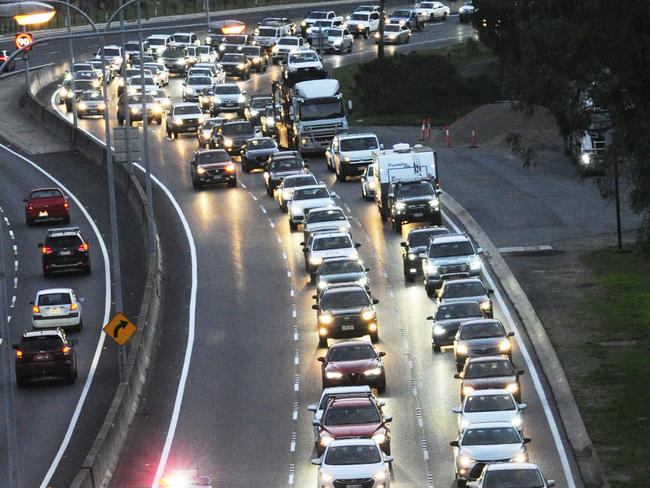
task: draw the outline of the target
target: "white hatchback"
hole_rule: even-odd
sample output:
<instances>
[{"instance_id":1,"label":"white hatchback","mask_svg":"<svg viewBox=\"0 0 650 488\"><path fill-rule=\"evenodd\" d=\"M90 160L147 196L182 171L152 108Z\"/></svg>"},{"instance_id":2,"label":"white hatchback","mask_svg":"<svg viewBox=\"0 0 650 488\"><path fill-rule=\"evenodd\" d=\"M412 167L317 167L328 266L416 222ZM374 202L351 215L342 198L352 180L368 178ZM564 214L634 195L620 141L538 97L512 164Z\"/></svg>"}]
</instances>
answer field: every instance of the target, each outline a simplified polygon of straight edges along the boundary
<instances>
[{"instance_id":1,"label":"white hatchback","mask_svg":"<svg viewBox=\"0 0 650 488\"><path fill-rule=\"evenodd\" d=\"M32 305L32 325L34 329L67 328L73 328L80 332L83 326L82 315L82 307L73 290L69 288L57 288L38 291Z\"/></svg>"}]
</instances>

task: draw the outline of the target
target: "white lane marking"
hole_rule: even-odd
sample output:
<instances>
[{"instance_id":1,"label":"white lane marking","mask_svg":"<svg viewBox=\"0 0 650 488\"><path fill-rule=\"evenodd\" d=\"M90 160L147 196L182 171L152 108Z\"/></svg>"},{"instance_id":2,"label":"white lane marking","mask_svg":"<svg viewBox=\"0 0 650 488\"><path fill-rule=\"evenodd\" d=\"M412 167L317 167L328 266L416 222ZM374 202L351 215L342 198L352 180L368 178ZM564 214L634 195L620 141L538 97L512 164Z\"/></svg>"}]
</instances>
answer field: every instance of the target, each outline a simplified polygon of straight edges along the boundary
<instances>
[{"instance_id":1,"label":"white lane marking","mask_svg":"<svg viewBox=\"0 0 650 488\"><path fill-rule=\"evenodd\" d=\"M18 253L17 246L15 245L13 245L13 250L15 255L19 254Z\"/></svg>"},{"instance_id":2,"label":"white lane marking","mask_svg":"<svg viewBox=\"0 0 650 488\"><path fill-rule=\"evenodd\" d=\"M61 188L75 203L85 217L92 229L100 246L104 263L105 285L105 299L103 325L109 321L112 299L111 295L112 285L110 271L110 264L106 245L98 228L91 216L78 198L60 181L32 161L4 145L0 144L1 148L17 157L30 165ZM76 405L64 437L54 458L39 488L46 488L54 474L70 441L94 378L97 367L103 348L105 334L100 333L88 374L78 401ZM14 254L18 254L16 246L14 244Z\"/></svg>"},{"instance_id":3,"label":"white lane marking","mask_svg":"<svg viewBox=\"0 0 650 488\"><path fill-rule=\"evenodd\" d=\"M295 296L295 292L294 289L290 289L290 296L293 297Z\"/></svg>"},{"instance_id":4,"label":"white lane marking","mask_svg":"<svg viewBox=\"0 0 650 488\"><path fill-rule=\"evenodd\" d=\"M294 402L293 410L292 415L292 420L295 421L298 419L299 407L299 406L298 402Z\"/></svg>"},{"instance_id":5,"label":"white lane marking","mask_svg":"<svg viewBox=\"0 0 650 488\"><path fill-rule=\"evenodd\" d=\"M299 375L295 375L294 382L294 391L297 392L299 391L300 385L300 379Z\"/></svg>"},{"instance_id":6,"label":"white lane marking","mask_svg":"<svg viewBox=\"0 0 650 488\"><path fill-rule=\"evenodd\" d=\"M291 278L292 276L292 275L291 271L288 271L287 269L286 274L287 272L287 277Z\"/></svg>"},{"instance_id":7,"label":"white lane marking","mask_svg":"<svg viewBox=\"0 0 650 488\"><path fill-rule=\"evenodd\" d=\"M9 324L11 322L12 316L7 316L7 323Z\"/></svg>"},{"instance_id":8,"label":"white lane marking","mask_svg":"<svg viewBox=\"0 0 650 488\"><path fill-rule=\"evenodd\" d=\"M515 339L529 370L530 375L546 416L562 466L566 482L568 488L576 488L567 454L558 429L556 421L547 398L536 367L522 338L522 336L491 274L484 265L484 274L489 285L493 290L498 303L506 318L511 328L515 333ZM445 213L444 216L456 232L461 232L460 228Z\"/></svg>"},{"instance_id":9,"label":"white lane marking","mask_svg":"<svg viewBox=\"0 0 650 488\"><path fill-rule=\"evenodd\" d=\"M19 267L19 263L18 260L15 260L14 263L14 271L17 272Z\"/></svg>"},{"instance_id":10,"label":"white lane marking","mask_svg":"<svg viewBox=\"0 0 650 488\"><path fill-rule=\"evenodd\" d=\"M10 226L11 225L9 219L6 217L4 217L5 222L7 226Z\"/></svg>"},{"instance_id":11,"label":"white lane marking","mask_svg":"<svg viewBox=\"0 0 650 488\"><path fill-rule=\"evenodd\" d=\"M293 335L294 341L298 341L299 339L299 331L298 326L294 326L293 329Z\"/></svg>"},{"instance_id":12,"label":"white lane marking","mask_svg":"<svg viewBox=\"0 0 650 488\"><path fill-rule=\"evenodd\" d=\"M267 214L267 211L264 206L260 204L260 208L263 213L266 214Z\"/></svg>"},{"instance_id":13,"label":"white lane marking","mask_svg":"<svg viewBox=\"0 0 650 488\"><path fill-rule=\"evenodd\" d=\"M245 189L248 187L244 184L245 183L240 182L239 181L240 186Z\"/></svg>"},{"instance_id":14,"label":"white lane marking","mask_svg":"<svg viewBox=\"0 0 650 488\"><path fill-rule=\"evenodd\" d=\"M285 261L287 260L287 255L285 251L283 250L282 252L282 256Z\"/></svg>"},{"instance_id":15,"label":"white lane marking","mask_svg":"<svg viewBox=\"0 0 650 488\"><path fill-rule=\"evenodd\" d=\"M290 464L289 469L288 485L292 485L294 484L295 472L295 468L294 464Z\"/></svg>"},{"instance_id":16,"label":"white lane marking","mask_svg":"<svg viewBox=\"0 0 650 488\"><path fill-rule=\"evenodd\" d=\"M277 239L278 243L282 244L282 240L279 234L277 234ZM273 223L271 221L271 226L274 227L275 227Z\"/></svg>"},{"instance_id":17,"label":"white lane marking","mask_svg":"<svg viewBox=\"0 0 650 488\"><path fill-rule=\"evenodd\" d=\"M269 221L269 225L273 228L275 228L275 224L271 221ZM280 238L278 236L278 242L281 242Z\"/></svg>"},{"instance_id":18,"label":"white lane marking","mask_svg":"<svg viewBox=\"0 0 650 488\"><path fill-rule=\"evenodd\" d=\"M294 361L294 365L299 365L300 361L299 350L297 349L295 353Z\"/></svg>"},{"instance_id":19,"label":"white lane marking","mask_svg":"<svg viewBox=\"0 0 650 488\"><path fill-rule=\"evenodd\" d=\"M251 198L255 201L258 201L258 198L254 195L252 193L250 194Z\"/></svg>"},{"instance_id":20,"label":"white lane marking","mask_svg":"<svg viewBox=\"0 0 650 488\"><path fill-rule=\"evenodd\" d=\"M15 240L15 238L14 234L12 230L9 230L9 234L12 240Z\"/></svg>"},{"instance_id":21,"label":"white lane marking","mask_svg":"<svg viewBox=\"0 0 650 488\"><path fill-rule=\"evenodd\" d=\"M196 308L196 301L198 281L197 275L198 271L196 245L188 222L180 206L170 191L157 177L152 174L151 178L164 192L174 207L182 224L190 248L191 266L191 286L188 323L188 336L182 368L169 426L165 442L151 488L157 487L165 470L178 422L191 361L195 334ZM145 169L138 163L133 164L144 173Z\"/></svg>"},{"instance_id":22,"label":"white lane marking","mask_svg":"<svg viewBox=\"0 0 650 488\"><path fill-rule=\"evenodd\" d=\"M12 295L11 301L10 308L14 308L15 306L16 298L15 294L13 297Z\"/></svg>"},{"instance_id":23,"label":"white lane marking","mask_svg":"<svg viewBox=\"0 0 650 488\"><path fill-rule=\"evenodd\" d=\"M290 448L290 452L295 452L296 448L296 440L297 436L296 432L292 432L291 437Z\"/></svg>"}]
</instances>

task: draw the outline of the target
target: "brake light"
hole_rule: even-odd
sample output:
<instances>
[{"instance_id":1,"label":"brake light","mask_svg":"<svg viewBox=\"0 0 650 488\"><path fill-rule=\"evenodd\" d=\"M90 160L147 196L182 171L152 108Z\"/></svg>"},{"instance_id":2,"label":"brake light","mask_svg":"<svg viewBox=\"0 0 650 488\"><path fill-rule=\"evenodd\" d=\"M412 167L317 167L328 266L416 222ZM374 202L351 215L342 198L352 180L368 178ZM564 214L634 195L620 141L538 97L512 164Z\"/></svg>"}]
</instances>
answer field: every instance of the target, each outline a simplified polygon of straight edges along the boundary
<instances>
[{"instance_id":1,"label":"brake light","mask_svg":"<svg viewBox=\"0 0 650 488\"><path fill-rule=\"evenodd\" d=\"M64 208L67 209L69 208L69 206L68 202L64 202Z\"/></svg>"},{"instance_id":2,"label":"brake light","mask_svg":"<svg viewBox=\"0 0 650 488\"><path fill-rule=\"evenodd\" d=\"M16 350L16 358L21 359L23 357L23 353L20 349Z\"/></svg>"},{"instance_id":3,"label":"brake light","mask_svg":"<svg viewBox=\"0 0 650 488\"><path fill-rule=\"evenodd\" d=\"M28 204L28 210L31 210L29 211L33 210L33 206L32 204Z\"/></svg>"},{"instance_id":4,"label":"brake light","mask_svg":"<svg viewBox=\"0 0 650 488\"><path fill-rule=\"evenodd\" d=\"M76 303L72 303L70 306L70 310L76 310L78 309L78 305Z\"/></svg>"},{"instance_id":5,"label":"brake light","mask_svg":"<svg viewBox=\"0 0 650 488\"><path fill-rule=\"evenodd\" d=\"M235 165L233 163L229 163L226 167L226 171L228 172L232 172L235 171Z\"/></svg>"},{"instance_id":6,"label":"brake light","mask_svg":"<svg viewBox=\"0 0 650 488\"><path fill-rule=\"evenodd\" d=\"M33 313L37 314L40 313L40 307L38 306L33 306L32 309Z\"/></svg>"},{"instance_id":7,"label":"brake light","mask_svg":"<svg viewBox=\"0 0 650 488\"><path fill-rule=\"evenodd\" d=\"M64 346L62 349L63 354L67 355L68 354L70 353L71 349L69 346Z\"/></svg>"},{"instance_id":8,"label":"brake light","mask_svg":"<svg viewBox=\"0 0 650 488\"><path fill-rule=\"evenodd\" d=\"M83 243L79 245L78 250L81 251L88 251L89 247L87 243Z\"/></svg>"},{"instance_id":9,"label":"brake light","mask_svg":"<svg viewBox=\"0 0 650 488\"><path fill-rule=\"evenodd\" d=\"M52 248L48 246L43 246L41 249L43 254L51 254L52 252Z\"/></svg>"}]
</instances>

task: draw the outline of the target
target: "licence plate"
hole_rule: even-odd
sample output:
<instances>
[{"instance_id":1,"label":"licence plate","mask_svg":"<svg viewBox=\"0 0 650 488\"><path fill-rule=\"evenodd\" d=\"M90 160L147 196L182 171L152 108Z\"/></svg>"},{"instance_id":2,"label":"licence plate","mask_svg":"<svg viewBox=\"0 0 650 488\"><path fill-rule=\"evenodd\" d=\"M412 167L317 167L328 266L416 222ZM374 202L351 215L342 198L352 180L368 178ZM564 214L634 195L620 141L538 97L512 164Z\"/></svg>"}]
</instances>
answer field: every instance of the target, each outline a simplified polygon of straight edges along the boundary
<instances>
[{"instance_id":1,"label":"licence plate","mask_svg":"<svg viewBox=\"0 0 650 488\"><path fill-rule=\"evenodd\" d=\"M425 214L422 212L417 212L412 215L415 217L421 217Z\"/></svg>"},{"instance_id":2,"label":"licence plate","mask_svg":"<svg viewBox=\"0 0 650 488\"><path fill-rule=\"evenodd\" d=\"M346 488L361 488L363 487L359 484L350 484L346 485Z\"/></svg>"},{"instance_id":3,"label":"licence plate","mask_svg":"<svg viewBox=\"0 0 650 488\"><path fill-rule=\"evenodd\" d=\"M343 332L344 331L354 330L354 325L343 325L342 328Z\"/></svg>"},{"instance_id":4,"label":"licence plate","mask_svg":"<svg viewBox=\"0 0 650 488\"><path fill-rule=\"evenodd\" d=\"M196 130L196 127L194 126L189 126L188 125L187 130L193 131L191 130Z\"/></svg>"},{"instance_id":5,"label":"licence plate","mask_svg":"<svg viewBox=\"0 0 650 488\"><path fill-rule=\"evenodd\" d=\"M36 361L46 361L51 359L51 358L50 354L38 354L34 357Z\"/></svg>"},{"instance_id":6,"label":"licence plate","mask_svg":"<svg viewBox=\"0 0 650 488\"><path fill-rule=\"evenodd\" d=\"M235 103L224 103L224 106L228 107L232 107L235 106Z\"/></svg>"},{"instance_id":7,"label":"licence plate","mask_svg":"<svg viewBox=\"0 0 650 488\"><path fill-rule=\"evenodd\" d=\"M39 213L39 217L46 217L48 216L48 212L46 211L40 211Z\"/></svg>"},{"instance_id":8,"label":"licence plate","mask_svg":"<svg viewBox=\"0 0 650 488\"><path fill-rule=\"evenodd\" d=\"M64 251L60 251L59 254L61 256L70 256L72 253L72 251L66 250L62 250Z\"/></svg>"}]
</instances>

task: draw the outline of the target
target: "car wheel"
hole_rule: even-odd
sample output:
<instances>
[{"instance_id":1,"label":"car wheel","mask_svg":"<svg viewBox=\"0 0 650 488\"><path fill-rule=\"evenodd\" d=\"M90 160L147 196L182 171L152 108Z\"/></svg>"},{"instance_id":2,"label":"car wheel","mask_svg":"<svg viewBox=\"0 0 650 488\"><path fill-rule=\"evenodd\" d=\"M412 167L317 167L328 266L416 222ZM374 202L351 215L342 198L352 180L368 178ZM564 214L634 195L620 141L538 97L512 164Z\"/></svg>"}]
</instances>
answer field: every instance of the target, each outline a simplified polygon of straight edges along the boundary
<instances>
[{"instance_id":1,"label":"car wheel","mask_svg":"<svg viewBox=\"0 0 650 488\"><path fill-rule=\"evenodd\" d=\"M33 226L35 222L26 212L25 217L26 225L29 226Z\"/></svg>"},{"instance_id":2,"label":"car wheel","mask_svg":"<svg viewBox=\"0 0 650 488\"><path fill-rule=\"evenodd\" d=\"M242 161L242 168L245 173L250 173L250 169L246 161Z\"/></svg>"},{"instance_id":3,"label":"car wheel","mask_svg":"<svg viewBox=\"0 0 650 488\"><path fill-rule=\"evenodd\" d=\"M75 370L71 373L69 374L67 378L67 382L70 384L74 384L77 378L78 374L75 366Z\"/></svg>"},{"instance_id":4,"label":"car wheel","mask_svg":"<svg viewBox=\"0 0 650 488\"><path fill-rule=\"evenodd\" d=\"M446 21L448 16L449 15L445 12L442 17L442 21Z\"/></svg>"},{"instance_id":5,"label":"car wheel","mask_svg":"<svg viewBox=\"0 0 650 488\"><path fill-rule=\"evenodd\" d=\"M124 119L122 118L118 118L118 123L120 126L124 125Z\"/></svg>"},{"instance_id":6,"label":"car wheel","mask_svg":"<svg viewBox=\"0 0 650 488\"><path fill-rule=\"evenodd\" d=\"M272 192L270 187L268 186L266 186L266 193L268 196L272 196Z\"/></svg>"},{"instance_id":7,"label":"car wheel","mask_svg":"<svg viewBox=\"0 0 650 488\"><path fill-rule=\"evenodd\" d=\"M27 386L27 381L24 379L20 377L16 376L16 384L18 388L22 388L26 386Z\"/></svg>"},{"instance_id":8,"label":"car wheel","mask_svg":"<svg viewBox=\"0 0 650 488\"><path fill-rule=\"evenodd\" d=\"M402 226L402 222L399 220L394 220L393 223L393 227L395 232L401 234Z\"/></svg>"},{"instance_id":9,"label":"car wheel","mask_svg":"<svg viewBox=\"0 0 650 488\"><path fill-rule=\"evenodd\" d=\"M407 282L411 283L415 281L414 277L409 271L409 267L405 264L404 263L403 269L405 282Z\"/></svg>"},{"instance_id":10,"label":"car wheel","mask_svg":"<svg viewBox=\"0 0 650 488\"><path fill-rule=\"evenodd\" d=\"M430 14L429 18L429 22L434 22L435 20L435 16L432 12L432 14Z\"/></svg>"},{"instance_id":11,"label":"car wheel","mask_svg":"<svg viewBox=\"0 0 650 488\"><path fill-rule=\"evenodd\" d=\"M441 346L433 342L432 345L433 350L438 353L441 352Z\"/></svg>"},{"instance_id":12,"label":"car wheel","mask_svg":"<svg viewBox=\"0 0 650 488\"><path fill-rule=\"evenodd\" d=\"M289 220L290 230L293 231L297 230L297 224L295 223L291 220Z\"/></svg>"},{"instance_id":13,"label":"car wheel","mask_svg":"<svg viewBox=\"0 0 650 488\"><path fill-rule=\"evenodd\" d=\"M388 214L383 208L379 207L380 217L382 221L386 221L388 217Z\"/></svg>"},{"instance_id":14,"label":"car wheel","mask_svg":"<svg viewBox=\"0 0 650 488\"><path fill-rule=\"evenodd\" d=\"M327 338L319 337L318 346L318 347L323 348L328 348L328 340Z\"/></svg>"},{"instance_id":15,"label":"car wheel","mask_svg":"<svg viewBox=\"0 0 650 488\"><path fill-rule=\"evenodd\" d=\"M230 180L232 181L228 181L228 187L233 188L237 186L237 180Z\"/></svg>"},{"instance_id":16,"label":"car wheel","mask_svg":"<svg viewBox=\"0 0 650 488\"><path fill-rule=\"evenodd\" d=\"M79 324L75 327L75 331L77 332L81 332L83 328L83 319L80 319L80 320Z\"/></svg>"},{"instance_id":17,"label":"car wheel","mask_svg":"<svg viewBox=\"0 0 650 488\"><path fill-rule=\"evenodd\" d=\"M362 183L362 188L361 192L362 194L362 198L367 200L367 192L365 187Z\"/></svg>"},{"instance_id":18,"label":"car wheel","mask_svg":"<svg viewBox=\"0 0 650 488\"><path fill-rule=\"evenodd\" d=\"M364 39L366 39L366 41L369 37L369 29L366 29L364 32Z\"/></svg>"},{"instance_id":19,"label":"car wheel","mask_svg":"<svg viewBox=\"0 0 650 488\"><path fill-rule=\"evenodd\" d=\"M383 394L386 390L386 381L385 377L384 377L377 387L378 392Z\"/></svg>"},{"instance_id":20,"label":"car wheel","mask_svg":"<svg viewBox=\"0 0 650 488\"><path fill-rule=\"evenodd\" d=\"M426 294L430 297L434 295L435 291L435 287L431 285L427 284L426 283L425 288Z\"/></svg>"},{"instance_id":21,"label":"car wheel","mask_svg":"<svg viewBox=\"0 0 650 488\"><path fill-rule=\"evenodd\" d=\"M335 170L336 176L336 180L340 182L342 182L346 181L346 177L344 173L342 168L339 165Z\"/></svg>"},{"instance_id":22,"label":"car wheel","mask_svg":"<svg viewBox=\"0 0 650 488\"><path fill-rule=\"evenodd\" d=\"M380 340L379 339L378 331L375 332L370 334L371 341L372 343L376 343Z\"/></svg>"}]
</instances>

